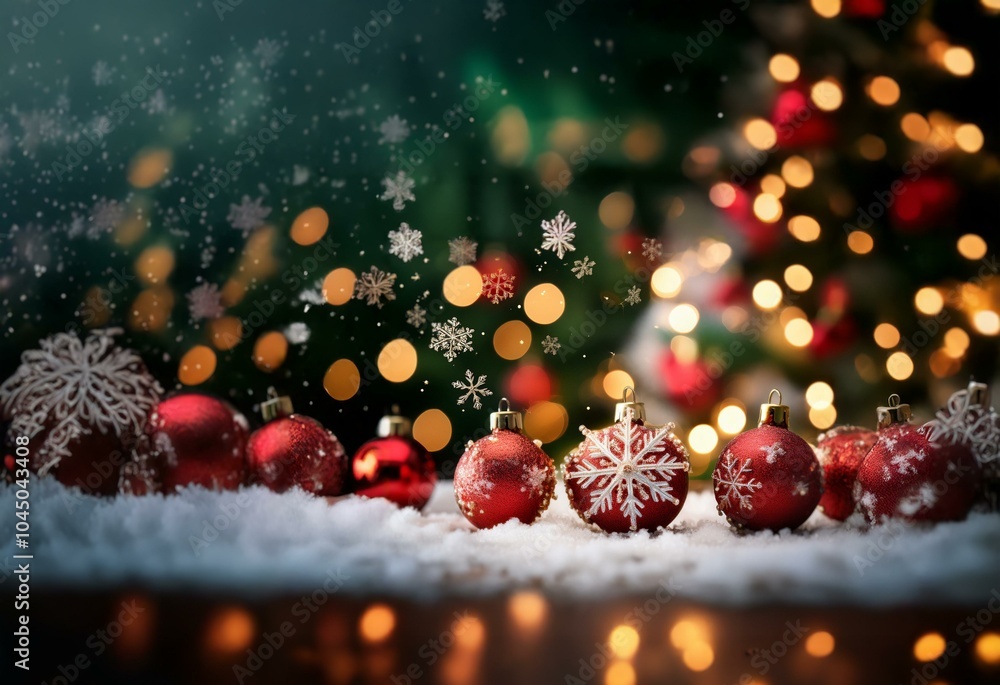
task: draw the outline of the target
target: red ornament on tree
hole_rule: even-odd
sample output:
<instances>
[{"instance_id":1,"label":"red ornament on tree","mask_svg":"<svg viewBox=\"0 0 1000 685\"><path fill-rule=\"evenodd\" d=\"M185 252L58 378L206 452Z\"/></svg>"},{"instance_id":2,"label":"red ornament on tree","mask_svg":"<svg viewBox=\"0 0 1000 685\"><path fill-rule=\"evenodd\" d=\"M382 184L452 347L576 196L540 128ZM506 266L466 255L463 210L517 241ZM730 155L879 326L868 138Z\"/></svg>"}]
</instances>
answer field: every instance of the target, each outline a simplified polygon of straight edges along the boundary
<instances>
[{"instance_id":1,"label":"red ornament on tree","mask_svg":"<svg viewBox=\"0 0 1000 685\"><path fill-rule=\"evenodd\" d=\"M348 458L342 445L335 435L314 419L295 413L290 398L278 395L273 388L268 388L269 399L261 404L261 414L267 424L252 433L246 446L246 462L249 469L251 482L261 483L275 492L285 492L295 486L319 496L338 496L346 491L348 464Z\"/></svg>"},{"instance_id":2,"label":"red ornament on tree","mask_svg":"<svg viewBox=\"0 0 1000 685\"><path fill-rule=\"evenodd\" d=\"M841 521L846 520L853 512L855 508L853 490L858 471L866 456L877 440L877 432L857 426L839 426L820 435L815 452L824 472L824 490L819 505L828 517Z\"/></svg>"},{"instance_id":3,"label":"red ornament on tree","mask_svg":"<svg viewBox=\"0 0 1000 685\"><path fill-rule=\"evenodd\" d=\"M381 418L377 431L378 437L363 444L354 455L352 465L356 494L368 497L379 497L387 499L402 507L411 506L419 510L423 508L431 498L437 478L434 459L425 448L411 437L412 423L405 417L398 415L398 408L393 406L393 413Z\"/></svg>"},{"instance_id":4,"label":"red ornament on tree","mask_svg":"<svg viewBox=\"0 0 1000 685\"><path fill-rule=\"evenodd\" d=\"M674 425L670 423L659 427L646 425L644 403L636 402L633 389L627 386L622 401L616 405L614 425L594 432L581 427L585 439L567 458L563 465L564 481L571 506L583 520L608 532L631 532L640 529L652 531L668 525L677 517L687 496L690 465L686 449L673 432ZM627 401L628 391L632 391L633 401Z\"/></svg>"},{"instance_id":5,"label":"red ornament on tree","mask_svg":"<svg viewBox=\"0 0 1000 685\"><path fill-rule=\"evenodd\" d=\"M980 484L981 470L971 451L963 444L933 442L928 436L929 431L909 424L910 409L908 404L900 404L898 394L889 397L889 406L878 408L879 426L878 440L860 467L855 487L855 497L859 509L870 525L894 518L915 521L947 521L964 519L973 504Z\"/></svg>"},{"instance_id":6,"label":"red ornament on tree","mask_svg":"<svg viewBox=\"0 0 1000 685\"><path fill-rule=\"evenodd\" d=\"M147 435L137 452L136 460L142 470L151 468L158 472L164 494L188 485L199 485L210 489L233 490L244 482L246 474L244 455L248 432L248 424L244 416L224 401L202 394L190 393L175 396L160 403L150 417L147 426Z\"/></svg>"},{"instance_id":7,"label":"red ornament on tree","mask_svg":"<svg viewBox=\"0 0 1000 685\"><path fill-rule=\"evenodd\" d=\"M714 491L720 515L725 515L728 522L738 529L777 531L786 528L794 529L803 523L815 509L822 495L822 470L812 449L807 442L788 429L788 406L780 404L780 392L772 389L771 394L777 393L778 404L762 403L758 427L738 435L723 449L713 474Z\"/></svg>"},{"instance_id":8,"label":"red ornament on tree","mask_svg":"<svg viewBox=\"0 0 1000 685\"><path fill-rule=\"evenodd\" d=\"M523 418L520 412L510 410L508 399L502 398L498 412L491 413L491 434L468 444L455 469L454 482L456 500L460 509L469 521L478 528L490 528L515 519L525 523L533 523L549 505L555 490L555 469L552 461L537 444L523 433Z\"/></svg>"},{"instance_id":9,"label":"red ornament on tree","mask_svg":"<svg viewBox=\"0 0 1000 685\"><path fill-rule=\"evenodd\" d=\"M147 417L158 401L162 391L135 351L116 346L112 337L118 330L92 330L83 341L74 334L60 333L41 340L38 349L24 352L16 372L0 386L0 404L5 418L11 421L7 440L22 434L30 439L30 468L40 476L51 475L65 485L77 487L90 494L112 494L117 490L120 466L128 452L142 436Z\"/></svg>"}]
</instances>

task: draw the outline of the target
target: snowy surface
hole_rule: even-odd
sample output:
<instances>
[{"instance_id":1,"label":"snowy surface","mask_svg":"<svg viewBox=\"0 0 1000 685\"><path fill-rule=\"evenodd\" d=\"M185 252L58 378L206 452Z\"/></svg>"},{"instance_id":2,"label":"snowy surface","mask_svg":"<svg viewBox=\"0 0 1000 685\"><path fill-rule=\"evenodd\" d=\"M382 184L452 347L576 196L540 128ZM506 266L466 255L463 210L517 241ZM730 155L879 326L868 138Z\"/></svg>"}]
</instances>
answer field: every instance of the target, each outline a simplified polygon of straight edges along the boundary
<instances>
[{"instance_id":1,"label":"snowy surface","mask_svg":"<svg viewBox=\"0 0 1000 685\"><path fill-rule=\"evenodd\" d=\"M32 578L39 588L49 584L95 587L137 582L151 587L273 593L318 588L331 573L344 580L346 592L424 596L491 593L529 586L560 594L590 598L654 592L665 581L681 596L724 604L772 602L891 604L974 603L989 595L1000 580L1000 515L975 513L965 522L916 527L885 526L863 531L846 528L816 513L798 533L735 535L717 514L711 492L693 492L671 530L657 535L610 536L586 527L569 508L561 482L557 499L536 525L509 523L492 530L475 531L456 510L450 481L439 485L426 513L398 509L386 501L347 497L333 503L297 491L281 495L259 488L223 493L190 488L178 496L95 498L83 496L45 478L31 484L31 526ZM14 488L0 486L0 510L14 516ZM6 535L1 550L7 565L14 551L12 535Z\"/></svg>"}]
</instances>

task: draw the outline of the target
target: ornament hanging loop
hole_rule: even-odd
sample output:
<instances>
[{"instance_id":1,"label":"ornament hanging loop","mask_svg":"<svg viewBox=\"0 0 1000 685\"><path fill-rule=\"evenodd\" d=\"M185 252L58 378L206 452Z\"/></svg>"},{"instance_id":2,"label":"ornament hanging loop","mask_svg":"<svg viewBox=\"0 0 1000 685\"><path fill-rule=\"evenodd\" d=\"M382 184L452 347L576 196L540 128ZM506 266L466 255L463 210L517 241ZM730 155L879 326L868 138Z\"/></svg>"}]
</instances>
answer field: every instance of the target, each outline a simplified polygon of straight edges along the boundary
<instances>
[{"instance_id":1,"label":"ornament hanging loop","mask_svg":"<svg viewBox=\"0 0 1000 685\"><path fill-rule=\"evenodd\" d=\"M633 420L645 422L646 418L644 403L638 401L634 388L631 386L626 386L623 390L621 402L616 403L615 413L614 418L615 422L621 421L624 417L627 410L631 408ZM632 401L628 400L629 392L632 396Z\"/></svg>"},{"instance_id":2,"label":"ornament hanging loop","mask_svg":"<svg viewBox=\"0 0 1000 685\"><path fill-rule=\"evenodd\" d=\"M399 406L393 403L389 413L381 418L378 424L376 432L377 436L381 438L393 436L406 437L412 434L412 422L406 417L401 415Z\"/></svg>"},{"instance_id":3,"label":"ornament hanging loop","mask_svg":"<svg viewBox=\"0 0 1000 685\"><path fill-rule=\"evenodd\" d=\"M985 383L975 381L974 378L971 378L967 389L969 406L990 407L990 387Z\"/></svg>"},{"instance_id":4,"label":"ornament hanging loop","mask_svg":"<svg viewBox=\"0 0 1000 685\"><path fill-rule=\"evenodd\" d=\"M789 406L781 404L781 395L780 391L776 389L772 389L769 394L767 403L761 404L759 417L758 426L770 425L788 429ZM770 400L776 395L777 402L773 403Z\"/></svg>"},{"instance_id":5,"label":"ornament hanging loop","mask_svg":"<svg viewBox=\"0 0 1000 685\"><path fill-rule=\"evenodd\" d=\"M260 409L261 415L264 421L270 421L283 416L288 416L294 413L294 409L291 399L287 396L279 395L274 387L270 386L267 391L268 399L260 404Z\"/></svg>"},{"instance_id":6,"label":"ornament hanging loop","mask_svg":"<svg viewBox=\"0 0 1000 685\"><path fill-rule=\"evenodd\" d=\"M898 394L894 393L888 397L888 406L877 407L877 428L883 428L895 424L909 422L911 415L911 410L910 405L906 403L902 403Z\"/></svg>"},{"instance_id":7,"label":"ornament hanging loop","mask_svg":"<svg viewBox=\"0 0 1000 685\"><path fill-rule=\"evenodd\" d=\"M510 409L510 401L505 397L498 402L498 411L491 413L490 418L490 424L491 430L513 430L519 432L523 430L523 416L521 412Z\"/></svg>"}]
</instances>

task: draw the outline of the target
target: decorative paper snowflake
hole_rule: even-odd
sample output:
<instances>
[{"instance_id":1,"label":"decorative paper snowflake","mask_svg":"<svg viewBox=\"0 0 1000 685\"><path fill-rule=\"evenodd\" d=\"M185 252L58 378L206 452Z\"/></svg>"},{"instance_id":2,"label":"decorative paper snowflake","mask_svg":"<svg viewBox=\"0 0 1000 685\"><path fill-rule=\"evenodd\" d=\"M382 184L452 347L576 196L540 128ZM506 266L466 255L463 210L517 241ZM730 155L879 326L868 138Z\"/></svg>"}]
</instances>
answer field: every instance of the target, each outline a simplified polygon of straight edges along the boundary
<instances>
[{"instance_id":1,"label":"decorative paper snowflake","mask_svg":"<svg viewBox=\"0 0 1000 685\"><path fill-rule=\"evenodd\" d=\"M244 195L239 205L231 203L227 219L233 228L246 234L262 225L273 209L262 205L262 197L252 200L248 195Z\"/></svg>"},{"instance_id":2,"label":"decorative paper snowflake","mask_svg":"<svg viewBox=\"0 0 1000 685\"><path fill-rule=\"evenodd\" d=\"M662 242L653 238L649 238L642 241L642 254L649 262L658 261L662 255Z\"/></svg>"},{"instance_id":3,"label":"decorative paper snowflake","mask_svg":"<svg viewBox=\"0 0 1000 685\"><path fill-rule=\"evenodd\" d=\"M116 330L91 331L85 341L68 333L60 333L41 340L39 349L23 352L20 367L0 387L0 403L6 416L12 419L10 434L23 434L30 438L44 432L44 439L32 444L38 472L42 476L63 459L71 456L70 444L96 430L130 440L142 434L147 417L156 405L162 390L135 352L117 347L111 336Z\"/></svg>"},{"instance_id":4,"label":"decorative paper snowflake","mask_svg":"<svg viewBox=\"0 0 1000 685\"><path fill-rule=\"evenodd\" d=\"M398 230L393 230L388 233L388 237L390 241L389 253L400 258L404 262L408 262L418 255L423 254L422 241L422 232L411 228L408 223L402 222Z\"/></svg>"},{"instance_id":5,"label":"decorative paper snowflake","mask_svg":"<svg viewBox=\"0 0 1000 685\"><path fill-rule=\"evenodd\" d=\"M190 315L193 321L219 318L225 312L221 300L221 294L217 285L207 283L198 286L187 293Z\"/></svg>"},{"instance_id":6,"label":"decorative paper snowflake","mask_svg":"<svg viewBox=\"0 0 1000 685\"><path fill-rule=\"evenodd\" d=\"M504 4L501 0L487 0L486 4L483 11L485 19L486 19L495 23L501 18L506 15L506 11Z\"/></svg>"},{"instance_id":7,"label":"decorative paper snowflake","mask_svg":"<svg viewBox=\"0 0 1000 685\"><path fill-rule=\"evenodd\" d=\"M103 86L110 85L113 81L114 76L116 72L116 68L109 66L105 61L97 61L91 69L93 83L97 86Z\"/></svg>"},{"instance_id":8,"label":"decorative paper snowflake","mask_svg":"<svg viewBox=\"0 0 1000 685\"><path fill-rule=\"evenodd\" d=\"M502 268L494 272L489 274L483 278L483 282L482 293L484 297L494 304L513 297L515 292L514 285L515 276L508 274Z\"/></svg>"},{"instance_id":9,"label":"decorative paper snowflake","mask_svg":"<svg viewBox=\"0 0 1000 685\"><path fill-rule=\"evenodd\" d=\"M406 322L410 325L419 328L425 325L427 311L417 302L411 309L406 312Z\"/></svg>"},{"instance_id":10,"label":"decorative paper snowflake","mask_svg":"<svg viewBox=\"0 0 1000 685\"><path fill-rule=\"evenodd\" d=\"M542 345L544 353L553 355L557 355L561 345L558 341L559 338L548 335L542 340Z\"/></svg>"},{"instance_id":11,"label":"decorative paper snowflake","mask_svg":"<svg viewBox=\"0 0 1000 685\"><path fill-rule=\"evenodd\" d=\"M575 260L573 268L571 270L575 275L577 279L581 279L586 276L590 276L593 272L593 268L596 264L596 262L591 260L586 256L581 260Z\"/></svg>"},{"instance_id":12,"label":"decorative paper snowflake","mask_svg":"<svg viewBox=\"0 0 1000 685\"><path fill-rule=\"evenodd\" d=\"M542 220L541 225L544 236L541 248L555 252L560 261L568 251L576 251L572 243L575 238L576 223L569 219L564 211L560 211L553 220Z\"/></svg>"},{"instance_id":13,"label":"decorative paper snowflake","mask_svg":"<svg viewBox=\"0 0 1000 685\"><path fill-rule=\"evenodd\" d=\"M391 200L396 211L402 211L405 207L406 201L415 201L416 199L412 191L415 186L415 181L411 178L407 176L405 172L399 170L395 177L387 176L382 180L382 184L385 190L380 197L381 200L386 201Z\"/></svg>"},{"instance_id":14,"label":"decorative paper snowflake","mask_svg":"<svg viewBox=\"0 0 1000 685\"><path fill-rule=\"evenodd\" d=\"M481 398L490 396L494 393L485 387L486 375L480 375L476 380L472 370L466 370L464 381L453 381L452 386L457 389L467 391L457 401L457 405L461 405L472 398L473 406L477 410L482 408L482 403Z\"/></svg>"},{"instance_id":15,"label":"decorative paper snowflake","mask_svg":"<svg viewBox=\"0 0 1000 685\"><path fill-rule=\"evenodd\" d=\"M968 445L982 465L997 460L1000 453L1000 417L992 407L986 407L972 403L968 389L964 389L952 394L945 407L936 412L935 418L925 424L920 429L932 443L956 443Z\"/></svg>"},{"instance_id":16,"label":"decorative paper snowflake","mask_svg":"<svg viewBox=\"0 0 1000 685\"><path fill-rule=\"evenodd\" d=\"M716 493L722 496L719 505L720 511L733 507L738 507L742 511L749 512L753 510L752 497L753 493L763 487L761 482L752 477L751 459L747 458L740 464L738 459L731 453L727 451L721 456L715 475L717 482L715 486Z\"/></svg>"},{"instance_id":17,"label":"decorative paper snowflake","mask_svg":"<svg viewBox=\"0 0 1000 685\"><path fill-rule=\"evenodd\" d=\"M279 61L283 54L279 41L264 38L259 40L253 51L254 56L258 59L259 63L262 68L268 68L274 66Z\"/></svg>"},{"instance_id":18,"label":"decorative paper snowflake","mask_svg":"<svg viewBox=\"0 0 1000 685\"><path fill-rule=\"evenodd\" d=\"M406 120L401 119L398 115L392 115L380 124L379 129L381 136L379 144L387 143L392 144L400 143L406 140L410 133L410 129Z\"/></svg>"},{"instance_id":19,"label":"decorative paper snowflake","mask_svg":"<svg viewBox=\"0 0 1000 685\"><path fill-rule=\"evenodd\" d=\"M466 237L461 237L448 241L449 249L449 261L459 266L471 263L475 261L477 257L477 242L473 241Z\"/></svg>"},{"instance_id":20,"label":"decorative paper snowflake","mask_svg":"<svg viewBox=\"0 0 1000 685\"><path fill-rule=\"evenodd\" d=\"M368 272L362 272L355 285L355 299L364 299L369 306L375 305L380 309L384 306L384 301L394 301L396 297L393 287L396 280L396 274L384 272L372 265Z\"/></svg>"},{"instance_id":21,"label":"decorative paper snowflake","mask_svg":"<svg viewBox=\"0 0 1000 685\"><path fill-rule=\"evenodd\" d=\"M681 503L673 494L672 480L676 472L684 472L690 468L683 451L672 432L673 423L659 428L650 436L650 429L635 424L632 410L627 408L622 419L609 429L594 432L582 427L587 447L597 459L577 461L572 469L566 468L566 480L579 480L583 487L596 486L586 518L616 506L630 521L630 528L634 530L643 514L644 501Z\"/></svg>"},{"instance_id":22,"label":"decorative paper snowflake","mask_svg":"<svg viewBox=\"0 0 1000 685\"><path fill-rule=\"evenodd\" d=\"M433 350L443 352L444 357L450 362L462 352L474 350L470 342L475 331L471 328L463 327L457 319L453 317L445 323L431 323L432 336L429 346Z\"/></svg>"},{"instance_id":23,"label":"decorative paper snowflake","mask_svg":"<svg viewBox=\"0 0 1000 685\"><path fill-rule=\"evenodd\" d=\"M627 295L624 301L624 303L634 306L641 302L641 292L638 286L632 286L628 291Z\"/></svg>"}]
</instances>

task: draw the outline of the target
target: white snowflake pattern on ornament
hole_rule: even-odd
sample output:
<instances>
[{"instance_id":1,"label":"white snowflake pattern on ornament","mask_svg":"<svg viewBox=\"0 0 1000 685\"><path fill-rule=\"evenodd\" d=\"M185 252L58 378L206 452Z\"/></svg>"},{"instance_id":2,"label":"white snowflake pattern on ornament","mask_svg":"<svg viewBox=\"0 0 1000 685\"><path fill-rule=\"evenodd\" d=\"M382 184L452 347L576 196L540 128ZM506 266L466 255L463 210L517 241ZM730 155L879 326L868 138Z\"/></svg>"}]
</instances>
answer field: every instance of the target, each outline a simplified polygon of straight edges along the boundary
<instances>
[{"instance_id":1,"label":"white snowflake pattern on ornament","mask_svg":"<svg viewBox=\"0 0 1000 685\"><path fill-rule=\"evenodd\" d=\"M384 201L392 201L393 208L397 211L402 211L405 207L405 203L409 201L416 201L413 189L415 186L415 181L402 171L398 171L394 177L390 176L386 176L381 182L385 190L379 198Z\"/></svg>"},{"instance_id":2,"label":"white snowflake pattern on ornament","mask_svg":"<svg viewBox=\"0 0 1000 685\"><path fill-rule=\"evenodd\" d=\"M492 391L485 387L487 375L480 375L476 380L472 371L468 369L465 373L464 381L453 381L452 386L457 389L467 391L457 401L457 405L462 405L471 398L473 406L477 410L482 408L482 398L493 394Z\"/></svg>"},{"instance_id":3,"label":"white snowflake pattern on ornament","mask_svg":"<svg viewBox=\"0 0 1000 685\"><path fill-rule=\"evenodd\" d=\"M1000 418L994 408L973 404L969 391L964 389L954 393L949 399L945 407L937 411L935 418L923 425L920 429L932 443L955 443L968 445L981 464L997 461L1000 456Z\"/></svg>"},{"instance_id":4,"label":"white snowflake pattern on ornament","mask_svg":"<svg viewBox=\"0 0 1000 685\"><path fill-rule=\"evenodd\" d=\"M679 446L682 454L687 454L672 432L673 424L662 426L647 440L645 431L638 429L634 422L634 412L627 407L621 420L609 431L593 431L580 427L587 441L599 454L599 463L581 461L575 471L566 470L566 480L579 480L583 487L594 485L598 488L592 493L590 506L586 513L587 517L608 510L617 504L623 515L629 519L631 528L636 530L638 521L643 515L644 501L681 503L674 495L671 480L675 472L687 471L690 467L687 460L671 452L670 446Z\"/></svg>"},{"instance_id":5,"label":"white snowflake pattern on ornament","mask_svg":"<svg viewBox=\"0 0 1000 685\"><path fill-rule=\"evenodd\" d=\"M146 370L141 358L134 351L117 347L111 336L120 333L118 329L92 330L84 340L67 333L56 334L40 341L39 348L23 352L19 368L0 387L0 402L6 415L12 418L10 433L33 437L46 429L44 440L33 445L38 473L43 476L62 459L72 456L69 447L74 440L97 430L121 437L140 437L148 415L156 405L163 389Z\"/></svg>"},{"instance_id":6,"label":"white snowflake pattern on ornament","mask_svg":"<svg viewBox=\"0 0 1000 685\"><path fill-rule=\"evenodd\" d=\"M377 143L381 144L387 143L392 144L400 143L406 140L410 133L408 122L397 115L392 115L380 124L379 129L381 137Z\"/></svg>"},{"instance_id":7,"label":"white snowflake pattern on ornament","mask_svg":"<svg viewBox=\"0 0 1000 685\"><path fill-rule=\"evenodd\" d=\"M449 249L449 261L459 266L470 264L476 260L478 243L466 237L460 237L455 239L448 241Z\"/></svg>"},{"instance_id":8,"label":"white snowflake pattern on ornament","mask_svg":"<svg viewBox=\"0 0 1000 685\"><path fill-rule=\"evenodd\" d=\"M430 349L443 352L443 356L450 362L463 352L472 351L471 338L475 331L471 328L463 327L457 318L453 317L445 323L431 323L432 337L429 345Z\"/></svg>"},{"instance_id":9,"label":"white snowflake pattern on ornament","mask_svg":"<svg viewBox=\"0 0 1000 685\"><path fill-rule=\"evenodd\" d=\"M424 253L422 245L422 232L411 228L408 223L402 222L398 230L393 230L388 233L388 237L390 241L389 253L396 256L404 262L408 262L416 256Z\"/></svg>"},{"instance_id":10,"label":"white snowflake pattern on ornament","mask_svg":"<svg viewBox=\"0 0 1000 685\"><path fill-rule=\"evenodd\" d=\"M502 301L513 297L515 292L514 283L516 277L507 273L501 268L483 278L482 295L495 305Z\"/></svg>"},{"instance_id":11,"label":"white snowflake pattern on ornament","mask_svg":"<svg viewBox=\"0 0 1000 685\"><path fill-rule=\"evenodd\" d=\"M532 465L524 464L523 467L521 492L530 492L540 497L544 497L546 493L546 484L553 475L553 467L550 465L541 466L536 464Z\"/></svg>"},{"instance_id":12,"label":"white snowflake pattern on ornament","mask_svg":"<svg viewBox=\"0 0 1000 685\"><path fill-rule=\"evenodd\" d=\"M918 470L913 463L913 459L921 463L927 456L923 451L911 448L905 452L892 455L889 464L895 467L899 475L914 475L918 473ZM885 469L886 473L886 480L890 480L892 476L887 465Z\"/></svg>"},{"instance_id":13,"label":"white snowflake pattern on ornament","mask_svg":"<svg viewBox=\"0 0 1000 685\"><path fill-rule=\"evenodd\" d=\"M190 316L195 321L220 318L225 310L221 301L221 294L217 285L208 283L203 283L187 293Z\"/></svg>"},{"instance_id":14,"label":"white snowflake pattern on ornament","mask_svg":"<svg viewBox=\"0 0 1000 685\"><path fill-rule=\"evenodd\" d=\"M654 238L649 238L642 241L642 253L646 260L651 262L658 261L662 255L662 242Z\"/></svg>"},{"instance_id":15,"label":"white snowflake pattern on ornament","mask_svg":"<svg viewBox=\"0 0 1000 685\"><path fill-rule=\"evenodd\" d=\"M576 223L570 219L564 211L560 211L553 220L542 220L541 225L544 237L540 248L554 252L561 261L566 253L576 249L572 242L575 238Z\"/></svg>"},{"instance_id":16,"label":"white snowflake pattern on ornament","mask_svg":"<svg viewBox=\"0 0 1000 685\"><path fill-rule=\"evenodd\" d=\"M719 463L717 492L723 496L719 509L727 509L731 506L737 507L742 511L749 512L753 510L752 497L753 493L763 487L761 482L752 477L751 459L747 458L740 464L739 460L727 451L720 459Z\"/></svg>"},{"instance_id":17,"label":"white snowflake pattern on ornament","mask_svg":"<svg viewBox=\"0 0 1000 685\"><path fill-rule=\"evenodd\" d=\"M593 267L596 266L596 261L590 260L588 256L584 256L582 260L574 260L574 265L571 270L575 275L577 279L581 279L585 277L593 274Z\"/></svg>"},{"instance_id":18,"label":"white snowflake pattern on ornament","mask_svg":"<svg viewBox=\"0 0 1000 685\"><path fill-rule=\"evenodd\" d=\"M768 464L773 464L777 462L778 458L785 455L785 449L778 443L774 443L773 445L760 447L760 451L765 453L765 459Z\"/></svg>"},{"instance_id":19,"label":"white snowflake pattern on ornament","mask_svg":"<svg viewBox=\"0 0 1000 685\"><path fill-rule=\"evenodd\" d=\"M392 301L397 298L393 289L396 279L396 274L384 272L373 265L368 272L362 272L355 285L355 299L362 299L370 306L375 306L381 309L384 304L383 300Z\"/></svg>"},{"instance_id":20,"label":"white snowflake pattern on ornament","mask_svg":"<svg viewBox=\"0 0 1000 685\"><path fill-rule=\"evenodd\" d=\"M900 500L897 509L901 515L909 517L916 515L921 511L933 508L938 503L938 497L935 492L934 485L930 483L922 483L917 487L916 491Z\"/></svg>"}]
</instances>

